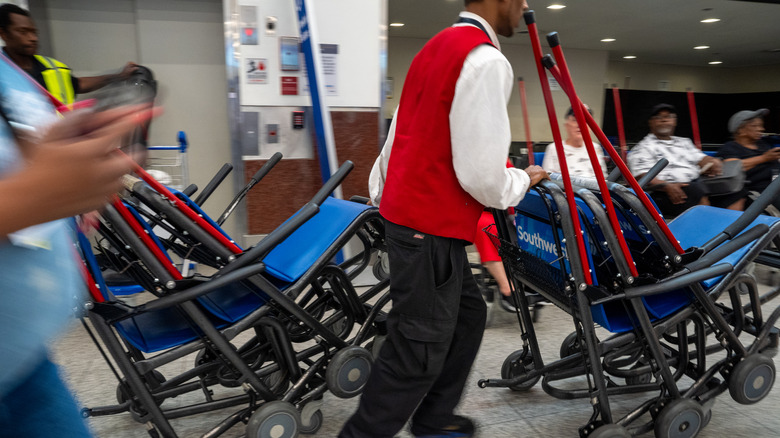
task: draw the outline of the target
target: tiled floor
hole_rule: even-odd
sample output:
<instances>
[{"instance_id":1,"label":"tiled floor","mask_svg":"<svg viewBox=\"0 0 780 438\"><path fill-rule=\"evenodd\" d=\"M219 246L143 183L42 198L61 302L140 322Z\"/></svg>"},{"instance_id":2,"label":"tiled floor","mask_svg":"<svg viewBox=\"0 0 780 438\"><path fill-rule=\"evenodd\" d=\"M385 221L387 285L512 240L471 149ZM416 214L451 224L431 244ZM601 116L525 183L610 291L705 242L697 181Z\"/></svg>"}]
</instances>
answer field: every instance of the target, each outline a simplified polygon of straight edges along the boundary
<instances>
[{"instance_id":1,"label":"tiled floor","mask_svg":"<svg viewBox=\"0 0 780 438\"><path fill-rule=\"evenodd\" d=\"M593 410L586 399L560 400L547 395L538 384L527 392L515 392L502 388L480 389L476 383L479 379L500 377L500 368L507 355L520 347L520 336L515 315L495 308L490 327L486 330L482 346L460 406L460 412L475 419L479 425L479 437L576 437L580 426L587 422ZM55 347L55 358L64 368L68 379L81 403L87 406L110 404L115 402L116 381L82 327L74 326ZM776 412L780 401L780 387L776 389L759 404L748 406L736 404L727 392L717 397L710 424L699 436L704 438L725 437L733 438L742 437L758 438L780 436L780 415ZM574 329L569 315L552 306L543 307L536 327L545 360L556 360L561 340ZM88 421L97 437L148 437L144 425L134 422L127 413L110 416L92 418ZM342 424L355 409L357 398L344 400L327 393L321 410L325 419L322 427L314 437L335 437ZM232 412L228 410L175 420L172 423L181 437L196 437L210 429ZM613 407L618 416L638 404L637 400L652 394L640 394L612 398ZM184 359L166 369L172 374L187 368L192 363L192 359ZM240 437L244 435L243 427L239 424L226 433L225 437ZM182 400L167 400L165 406L173 406ZM398 436L411 437L406 430ZM773 287L777 287L777 280L772 278ZM780 359L776 358L774 363L780 366ZM767 312L775 306L766 305ZM769 286L763 285L762 290L768 290Z\"/></svg>"}]
</instances>

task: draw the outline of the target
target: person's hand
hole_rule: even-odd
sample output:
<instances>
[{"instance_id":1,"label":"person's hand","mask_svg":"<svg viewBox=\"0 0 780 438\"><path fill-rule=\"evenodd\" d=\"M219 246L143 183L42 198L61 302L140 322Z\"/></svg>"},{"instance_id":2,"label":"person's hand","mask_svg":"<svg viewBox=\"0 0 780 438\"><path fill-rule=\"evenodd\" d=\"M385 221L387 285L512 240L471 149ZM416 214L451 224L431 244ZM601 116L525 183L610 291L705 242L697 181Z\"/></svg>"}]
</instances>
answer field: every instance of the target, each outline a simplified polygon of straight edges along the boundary
<instances>
[{"instance_id":1,"label":"person's hand","mask_svg":"<svg viewBox=\"0 0 780 438\"><path fill-rule=\"evenodd\" d=\"M151 110L146 105L135 105L108 110L97 113L89 111L75 112L52 125L39 144L29 145L25 148L29 151L27 164L22 171L28 185L39 196L36 201L48 209L46 221L91 211L103 206L110 196L122 188L121 177L131 171L136 164L117 149L123 136L127 135L141 123L159 114L159 110Z\"/></svg>"},{"instance_id":2,"label":"person's hand","mask_svg":"<svg viewBox=\"0 0 780 438\"><path fill-rule=\"evenodd\" d=\"M712 158L705 163L711 166L704 173L704 175L709 176L717 176L722 174L723 164L722 160L716 158Z\"/></svg>"},{"instance_id":3,"label":"person's hand","mask_svg":"<svg viewBox=\"0 0 780 438\"><path fill-rule=\"evenodd\" d=\"M773 147L763 154L762 155L766 162L771 162L775 160L780 160L780 147Z\"/></svg>"},{"instance_id":4,"label":"person's hand","mask_svg":"<svg viewBox=\"0 0 780 438\"><path fill-rule=\"evenodd\" d=\"M121 78L125 79L131 76L134 71L138 69L138 65L136 63L132 62L128 62L123 68L119 74Z\"/></svg>"},{"instance_id":5,"label":"person's hand","mask_svg":"<svg viewBox=\"0 0 780 438\"><path fill-rule=\"evenodd\" d=\"M667 183L662 189L667 195L669 199L672 204L680 204L684 203L687 199L687 195L682 188L689 184L677 183Z\"/></svg>"},{"instance_id":6,"label":"person's hand","mask_svg":"<svg viewBox=\"0 0 780 438\"><path fill-rule=\"evenodd\" d=\"M533 186L537 184L541 181L545 179L549 179L548 173L540 166L536 165L532 165L523 170L529 175L530 179L530 186Z\"/></svg>"}]
</instances>

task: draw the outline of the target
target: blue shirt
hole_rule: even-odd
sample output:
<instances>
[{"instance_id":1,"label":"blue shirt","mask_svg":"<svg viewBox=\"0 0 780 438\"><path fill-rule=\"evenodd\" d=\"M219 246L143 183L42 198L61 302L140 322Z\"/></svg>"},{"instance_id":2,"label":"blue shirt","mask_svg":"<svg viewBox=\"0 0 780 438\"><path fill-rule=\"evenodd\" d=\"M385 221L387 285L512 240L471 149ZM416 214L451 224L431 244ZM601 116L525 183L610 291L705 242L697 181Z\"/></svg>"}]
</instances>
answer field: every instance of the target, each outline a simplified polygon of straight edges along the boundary
<instances>
[{"instance_id":1,"label":"blue shirt","mask_svg":"<svg viewBox=\"0 0 780 438\"><path fill-rule=\"evenodd\" d=\"M30 373L45 356L47 343L63 330L73 312L74 298L82 294L85 285L77 268L72 233L67 220L60 220L28 228L0 238L0 398ZM16 136L34 139L40 136L43 128L57 118L54 108L28 76L12 67L4 56L0 56L0 161L0 178L22 166L22 158Z\"/></svg>"}]
</instances>

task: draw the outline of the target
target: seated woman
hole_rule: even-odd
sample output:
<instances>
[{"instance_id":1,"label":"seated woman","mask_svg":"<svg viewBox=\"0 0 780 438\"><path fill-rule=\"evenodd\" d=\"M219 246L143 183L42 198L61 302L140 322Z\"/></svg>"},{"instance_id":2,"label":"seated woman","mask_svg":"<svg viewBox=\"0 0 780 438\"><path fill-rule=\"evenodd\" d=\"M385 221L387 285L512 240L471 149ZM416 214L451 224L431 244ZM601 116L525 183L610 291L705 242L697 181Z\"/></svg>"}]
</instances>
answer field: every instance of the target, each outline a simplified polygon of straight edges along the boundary
<instances>
[{"instance_id":1,"label":"seated woman","mask_svg":"<svg viewBox=\"0 0 780 438\"><path fill-rule=\"evenodd\" d=\"M725 161L732 160L741 160L746 176L745 190L749 191L762 192L780 173L780 147L775 147L762 139L764 128L763 118L770 112L766 109L761 109L754 111L744 110L736 113L729 119L728 128L735 139L726 143L718 150L717 155ZM780 199L776 199L772 202L776 209L780 209Z\"/></svg>"},{"instance_id":2,"label":"seated woman","mask_svg":"<svg viewBox=\"0 0 780 438\"><path fill-rule=\"evenodd\" d=\"M573 108L569 108L566 113L563 125L567 136L564 142L563 147L567 165L570 176L588 177L595 178L595 173L582 137L579 126L573 112ZM560 173L561 170L554 142L546 147L542 168L546 171ZM607 168L602 148L599 144L593 143L604 176L606 177L607 173ZM589 108L588 111L593 113Z\"/></svg>"}]
</instances>

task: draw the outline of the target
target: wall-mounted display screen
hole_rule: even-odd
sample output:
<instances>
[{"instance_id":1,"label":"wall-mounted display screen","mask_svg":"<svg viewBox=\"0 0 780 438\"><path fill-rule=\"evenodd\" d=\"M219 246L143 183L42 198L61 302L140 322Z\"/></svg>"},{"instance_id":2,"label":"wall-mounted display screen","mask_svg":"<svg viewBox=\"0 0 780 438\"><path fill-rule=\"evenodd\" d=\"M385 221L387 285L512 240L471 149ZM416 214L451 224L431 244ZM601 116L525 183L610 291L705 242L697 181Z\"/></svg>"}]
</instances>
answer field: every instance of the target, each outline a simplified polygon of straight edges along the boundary
<instances>
[{"instance_id":1,"label":"wall-mounted display screen","mask_svg":"<svg viewBox=\"0 0 780 438\"><path fill-rule=\"evenodd\" d=\"M284 71L300 71L300 58L299 39L296 37L280 37L280 48L281 70Z\"/></svg>"}]
</instances>

